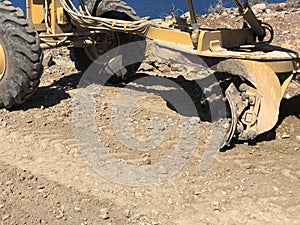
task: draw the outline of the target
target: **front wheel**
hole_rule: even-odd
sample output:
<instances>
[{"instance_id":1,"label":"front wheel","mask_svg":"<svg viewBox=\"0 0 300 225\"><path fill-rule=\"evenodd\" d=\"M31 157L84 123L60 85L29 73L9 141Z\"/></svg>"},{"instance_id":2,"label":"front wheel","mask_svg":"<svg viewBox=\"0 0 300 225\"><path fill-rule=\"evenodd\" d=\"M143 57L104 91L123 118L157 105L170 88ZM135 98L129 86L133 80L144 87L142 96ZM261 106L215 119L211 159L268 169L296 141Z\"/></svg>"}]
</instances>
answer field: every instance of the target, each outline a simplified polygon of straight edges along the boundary
<instances>
[{"instance_id":1,"label":"front wheel","mask_svg":"<svg viewBox=\"0 0 300 225\"><path fill-rule=\"evenodd\" d=\"M11 108L12 106L19 105L32 95L37 87L43 70L42 63L42 52L39 43L38 35L34 32L32 23L24 18L24 15L21 9L13 7L9 1L0 1L0 107Z\"/></svg>"}]
</instances>

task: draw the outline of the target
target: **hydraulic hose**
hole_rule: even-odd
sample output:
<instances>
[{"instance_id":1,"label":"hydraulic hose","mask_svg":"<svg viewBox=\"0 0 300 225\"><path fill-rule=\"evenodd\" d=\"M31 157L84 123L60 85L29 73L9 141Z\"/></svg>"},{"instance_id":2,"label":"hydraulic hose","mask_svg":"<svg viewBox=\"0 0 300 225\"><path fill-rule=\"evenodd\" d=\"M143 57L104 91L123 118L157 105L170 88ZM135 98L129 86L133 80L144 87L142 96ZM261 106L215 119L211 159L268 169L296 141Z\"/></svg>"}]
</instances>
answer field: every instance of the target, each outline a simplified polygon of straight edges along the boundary
<instances>
[{"instance_id":1,"label":"hydraulic hose","mask_svg":"<svg viewBox=\"0 0 300 225\"><path fill-rule=\"evenodd\" d=\"M254 14L247 0L244 1L244 5L239 1L241 0L234 0L232 1L236 4L240 11L242 16L246 20L249 25L253 30L258 37L259 42L260 41L263 41L266 36L266 31L262 24L257 18Z\"/></svg>"}]
</instances>

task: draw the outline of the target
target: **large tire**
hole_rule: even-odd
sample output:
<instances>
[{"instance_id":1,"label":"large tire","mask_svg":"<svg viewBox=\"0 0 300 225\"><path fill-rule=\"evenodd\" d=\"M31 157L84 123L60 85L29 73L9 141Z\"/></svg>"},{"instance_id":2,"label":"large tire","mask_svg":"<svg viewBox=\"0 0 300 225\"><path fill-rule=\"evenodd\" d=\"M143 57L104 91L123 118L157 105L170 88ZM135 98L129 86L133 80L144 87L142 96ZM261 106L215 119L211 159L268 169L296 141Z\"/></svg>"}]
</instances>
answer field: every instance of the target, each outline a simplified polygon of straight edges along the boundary
<instances>
[{"instance_id":1,"label":"large tire","mask_svg":"<svg viewBox=\"0 0 300 225\"><path fill-rule=\"evenodd\" d=\"M139 19L135 11L124 2L119 0L89 0L86 4L88 9L92 16L114 19L118 19L122 20L133 21ZM97 48L97 45L92 47L78 48L71 48L70 50L71 60L74 61L76 69L83 72L101 55L91 57L93 54L93 47ZM138 41L144 40L144 38L138 35L119 32L108 31L106 35L114 36L114 42L112 43L103 50L103 54L108 51L122 45ZM142 62L138 62L133 64L125 66L126 69L125 74L115 74L110 81L114 82L118 82L123 81L134 75ZM145 52L146 44L139 44L139 49ZM138 54L140 59L141 51L135 53ZM135 54L133 50L132 50L131 54Z\"/></svg>"},{"instance_id":2,"label":"large tire","mask_svg":"<svg viewBox=\"0 0 300 225\"><path fill-rule=\"evenodd\" d=\"M3 50L3 55L1 60L6 66L1 74L0 81L0 107L10 108L13 106L18 105L25 101L29 97L30 97L38 86L43 69L42 62L42 52L40 46L38 34L34 32L32 22L25 18L23 12L20 8L16 8L8 1L0 0L0 44Z\"/></svg>"}]
</instances>

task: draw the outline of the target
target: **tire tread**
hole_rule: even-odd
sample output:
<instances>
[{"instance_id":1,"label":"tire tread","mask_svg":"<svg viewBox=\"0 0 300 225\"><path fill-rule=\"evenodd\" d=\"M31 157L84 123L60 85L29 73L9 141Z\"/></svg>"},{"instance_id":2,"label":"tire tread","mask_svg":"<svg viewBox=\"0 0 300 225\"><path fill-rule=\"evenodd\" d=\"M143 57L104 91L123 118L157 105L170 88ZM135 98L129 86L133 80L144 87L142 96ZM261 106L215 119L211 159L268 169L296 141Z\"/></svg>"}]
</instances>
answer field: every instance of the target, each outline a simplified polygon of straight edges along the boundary
<instances>
[{"instance_id":1,"label":"tire tread","mask_svg":"<svg viewBox=\"0 0 300 225\"><path fill-rule=\"evenodd\" d=\"M23 11L19 8L15 8L10 1L6 1L0 0L0 35L6 37L8 46L3 46L6 51L11 54L6 54L6 57L11 57L6 60L8 64L12 64L15 68L11 69L7 69L2 80L0 82L0 107L10 108L13 106L18 105L25 101L28 97L32 95L39 83L43 70L42 64L41 64L43 55L41 49L38 35L34 30L31 21L25 18Z\"/></svg>"}]
</instances>

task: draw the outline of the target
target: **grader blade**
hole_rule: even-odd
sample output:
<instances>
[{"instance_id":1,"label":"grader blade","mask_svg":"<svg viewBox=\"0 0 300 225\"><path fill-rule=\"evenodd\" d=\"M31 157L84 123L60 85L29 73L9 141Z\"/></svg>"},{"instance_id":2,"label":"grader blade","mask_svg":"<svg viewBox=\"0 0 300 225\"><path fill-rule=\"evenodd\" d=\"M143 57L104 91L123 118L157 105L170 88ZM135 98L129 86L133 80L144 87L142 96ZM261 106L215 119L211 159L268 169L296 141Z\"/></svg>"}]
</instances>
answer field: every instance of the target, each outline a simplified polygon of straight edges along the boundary
<instances>
[{"instance_id":1,"label":"grader blade","mask_svg":"<svg viewBox=\"0 0 300 225\"><path fill-rule=\"evenodd\" d=\"M260 62L234 59L231 59L220 62L215 69L221 72L225 72L241 78L241 82L237 88L238 90L233 90L232 86L229 87L227 96L231 93L235 100L234 106L231 106L232 110L236 111L238 118L238 123L237 130L239 139L244 140L254 139L258 135L271 130L276 124L278 120L280 103L287 84L290 80L290 76L286 81L282 87L277 76L270 67Z\"/></svg>"}]
</instances>

